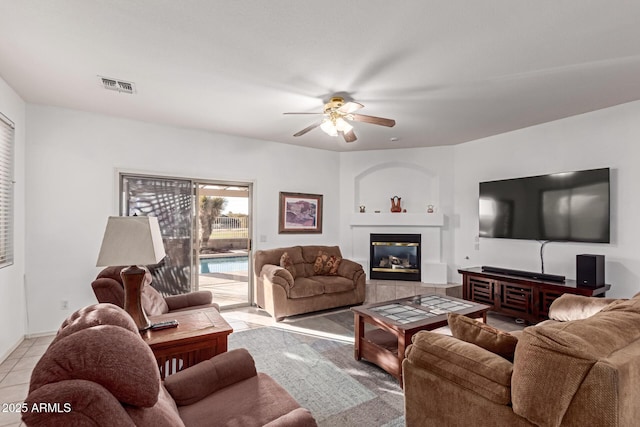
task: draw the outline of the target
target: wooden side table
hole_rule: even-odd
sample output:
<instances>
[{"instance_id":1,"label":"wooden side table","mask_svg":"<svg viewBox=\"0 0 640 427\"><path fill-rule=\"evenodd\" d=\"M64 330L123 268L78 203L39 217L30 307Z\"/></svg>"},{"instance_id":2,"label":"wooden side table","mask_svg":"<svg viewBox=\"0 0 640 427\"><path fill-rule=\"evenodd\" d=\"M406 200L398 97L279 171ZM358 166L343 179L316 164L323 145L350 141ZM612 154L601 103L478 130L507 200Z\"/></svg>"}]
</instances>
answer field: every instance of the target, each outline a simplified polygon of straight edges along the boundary
<instances>
[{"instance_id":1,"label":"wooden side table","mask_svg":"<svg viewBox=\"0 0 640 427\"><path fill-rule=\"evenodd\" d=\"M151 348L156 358L160 372L161 378L165 378L169 375L208 359L216 355L227 351L227 337L233 330L216 309L208 308L209 309L184 311L149 317L151 324L174 319L180 323L177 327L154 331L148 330L141 333L143 339Z\"/></svg>"}]
</instances>

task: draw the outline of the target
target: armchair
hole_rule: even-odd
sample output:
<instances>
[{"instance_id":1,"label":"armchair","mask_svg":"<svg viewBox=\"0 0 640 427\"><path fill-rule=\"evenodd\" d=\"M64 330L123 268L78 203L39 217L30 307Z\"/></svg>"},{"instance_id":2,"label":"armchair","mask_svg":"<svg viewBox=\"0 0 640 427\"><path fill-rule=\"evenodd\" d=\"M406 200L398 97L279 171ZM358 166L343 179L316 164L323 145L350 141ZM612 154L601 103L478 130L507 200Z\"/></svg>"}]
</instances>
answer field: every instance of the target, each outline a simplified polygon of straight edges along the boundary
<instances>
[{"instance_id":1,"label":"armchair","mask_svg":"<svg viewBox=\"0 0 640 427\"><path fill-rule=\"evenodd\" d=\"M640 396L636 383L640 365L640 296L625 300L608 300L571 295L558 298L550 307L549 320L524 329L518 337L512 362L506 358L474 343L436 333L424 331L415 335L403 361L406 422L408 427L437 425L462 426L477 424L480 419L493 426L634 426L640 418L640 408L636 403Z\"/></svg>"},{"instance_id":2,"label":"armchair","mask_svg":"<svg viewBox=\"0 0 640 427\"><path fill-rule=\"evenodd\" d=\"M34 368L22 418L27 425L68 426L150 426L154 427L203 426L258 426L285 427L289 426L314 427L316 423L308 410L302 408L282 387L266 374L257 373L253 359L246 349L233 350L183 370L161 381L156 361L150 348L142 339L134 322L122 309L110 304L97 304L79 310L64 322L52 343Z\"/></svg>"},{"instance_id":3,"label":"armchair","mask_svg":"<svg viewBox=\"0 0 640 427\"><path fill-rule=\"evenodd\" d=\"M219 311L219 305L212 302L212 294L208 291L198 291L185 294L164 297L155 289L151 286L145 286L142 290L142 304L146 314L150 316L164 314L170 312L187 310L208 308L212 307ZM105 268L101 271L91 285L98 302L103 303L110 303L124 308L124 287L120 276L120 272L125 266L114 266ZM146 274L150 277L150 273L148 271Z\"/></svg>"}]
</instances>

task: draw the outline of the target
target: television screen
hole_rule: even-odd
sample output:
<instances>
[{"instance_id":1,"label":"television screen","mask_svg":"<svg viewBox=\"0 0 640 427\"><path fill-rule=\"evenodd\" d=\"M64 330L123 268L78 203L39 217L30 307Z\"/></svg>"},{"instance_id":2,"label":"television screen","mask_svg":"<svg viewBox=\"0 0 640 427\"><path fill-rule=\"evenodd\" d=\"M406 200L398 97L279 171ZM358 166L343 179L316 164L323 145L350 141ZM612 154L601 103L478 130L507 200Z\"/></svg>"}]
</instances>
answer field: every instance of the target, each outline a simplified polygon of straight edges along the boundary
<instances>
[{"instance_id":1,"label":"television screen","mask_svg":"<svg viewBox=\"0 0 640 427\"><path fill-rule=\"evenodd\" d=\"M479 224L480 237L606 243L610 243L610 168L597 169L487 182L480 183L479 214Z\"/></svg>"}]
</instances>

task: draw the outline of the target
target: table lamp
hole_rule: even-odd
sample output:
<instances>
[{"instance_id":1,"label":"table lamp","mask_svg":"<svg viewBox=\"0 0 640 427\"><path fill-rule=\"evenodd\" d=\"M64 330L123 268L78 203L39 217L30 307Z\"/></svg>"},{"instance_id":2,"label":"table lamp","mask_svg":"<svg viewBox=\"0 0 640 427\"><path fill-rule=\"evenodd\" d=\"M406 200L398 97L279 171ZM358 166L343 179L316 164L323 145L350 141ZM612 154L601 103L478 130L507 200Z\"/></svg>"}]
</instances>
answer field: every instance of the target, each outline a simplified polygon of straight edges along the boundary
<instances>
[{"instance_id":1,"label":"table lamp","mask_svg":"<svg viewBox=\"0 0 640 427\"><path fill-rule=\"evenodd\" d=\"M166 256L157 217L144 216L127 216L119 217L111 216L108 220L96 266L110 266L131 265L120 272L124 288L124 309L133 319L140 330L147 330L151 324L144 311L141 300L141 293L144 286L151 284L145 282L147 268L140 266L158 264Z\"/></svg>"}]
</instances>

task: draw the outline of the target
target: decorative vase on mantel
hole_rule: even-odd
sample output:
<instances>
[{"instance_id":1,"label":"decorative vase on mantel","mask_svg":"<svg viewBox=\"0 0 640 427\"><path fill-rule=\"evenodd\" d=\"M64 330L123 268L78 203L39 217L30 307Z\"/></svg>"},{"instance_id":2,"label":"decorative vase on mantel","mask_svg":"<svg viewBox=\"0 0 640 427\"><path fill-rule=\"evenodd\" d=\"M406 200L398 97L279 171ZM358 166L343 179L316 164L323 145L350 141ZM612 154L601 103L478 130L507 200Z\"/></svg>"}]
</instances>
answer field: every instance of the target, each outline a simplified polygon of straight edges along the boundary
<instances>
[{"instance_id":1,"label":"decorative vase on mantel","mask_svg":"<svg viewBox=\"0 0 640 427\"><path fill-rule=\"evenodd\" d=\"M390 200L391 200L391 207L390 211L393 213L402 212L401 203L401 198L397 196L393 196Z\"/></svg>"}]
</instances>

